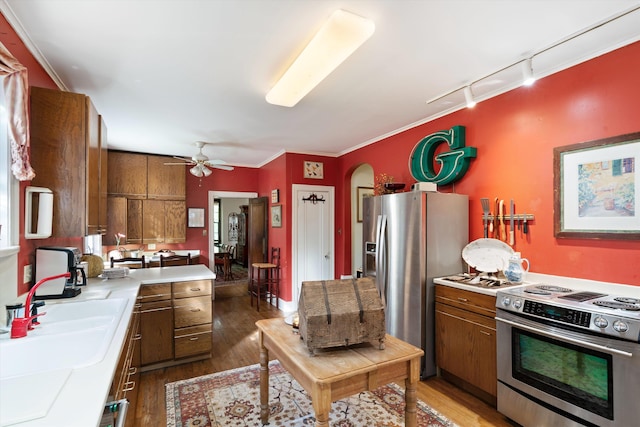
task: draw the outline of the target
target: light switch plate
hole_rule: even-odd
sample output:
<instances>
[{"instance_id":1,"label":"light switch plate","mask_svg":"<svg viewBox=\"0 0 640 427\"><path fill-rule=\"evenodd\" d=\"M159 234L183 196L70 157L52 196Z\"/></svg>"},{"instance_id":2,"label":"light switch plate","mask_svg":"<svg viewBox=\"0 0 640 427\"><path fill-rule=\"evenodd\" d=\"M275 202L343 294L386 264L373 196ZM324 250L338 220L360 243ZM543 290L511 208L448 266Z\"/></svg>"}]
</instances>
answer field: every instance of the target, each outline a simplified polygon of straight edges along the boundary
<instances>
[{"instance_id":1,"label":"light switch plate","mask_svg":"<svg viewBox=\"0 0 640 427\"><path fill-rule=\"evenodd\" d=\"M156 244L150 243L152 244L148 244L148 249L151 250L155 250L156 248Z\"/></svg>"}]
</instances>

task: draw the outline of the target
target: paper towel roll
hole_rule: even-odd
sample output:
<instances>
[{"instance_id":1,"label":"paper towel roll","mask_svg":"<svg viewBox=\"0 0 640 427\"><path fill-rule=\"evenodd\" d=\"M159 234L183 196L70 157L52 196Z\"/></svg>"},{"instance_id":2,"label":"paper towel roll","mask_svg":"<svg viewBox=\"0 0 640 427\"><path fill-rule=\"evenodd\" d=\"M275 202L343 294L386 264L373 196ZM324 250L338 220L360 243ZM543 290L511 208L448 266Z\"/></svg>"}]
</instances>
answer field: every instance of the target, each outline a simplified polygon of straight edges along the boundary
<instances>
[{"instance_id":1,"label":"paper towel roll","mask_svg":"<svg viewBox=\"0 0 640 427\"><path fill-rule=\"evenodd\" d=\"M41 235L51 236L52 232L53 204L53 193L40 193L39 198L39 204L37 225L37 229L36 234Z\"/></svg>"}]
</instances>

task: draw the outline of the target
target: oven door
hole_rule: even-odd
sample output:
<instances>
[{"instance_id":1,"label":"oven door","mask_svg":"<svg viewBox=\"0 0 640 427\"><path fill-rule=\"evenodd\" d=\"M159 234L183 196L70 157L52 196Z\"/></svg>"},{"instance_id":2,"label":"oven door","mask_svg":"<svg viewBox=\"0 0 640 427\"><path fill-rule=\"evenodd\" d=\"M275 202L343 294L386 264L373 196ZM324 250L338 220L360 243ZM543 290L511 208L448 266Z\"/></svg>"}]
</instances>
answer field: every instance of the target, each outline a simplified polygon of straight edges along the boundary
<instances>
[{"instance_id":1,"label":"oven door","mask_svg":"<svg viewBox=\"0 0 640 427\"><path fill-rule=\"evenodd\" d=\"M497 309L497 323L498 411L524 426L550 425L559 426L597 426L606 427L634 425L640 417L640 405L634 403L640 392L640 344L567 329L553 325L546 321L515 314Z\"/></svg>"}]
</instances>

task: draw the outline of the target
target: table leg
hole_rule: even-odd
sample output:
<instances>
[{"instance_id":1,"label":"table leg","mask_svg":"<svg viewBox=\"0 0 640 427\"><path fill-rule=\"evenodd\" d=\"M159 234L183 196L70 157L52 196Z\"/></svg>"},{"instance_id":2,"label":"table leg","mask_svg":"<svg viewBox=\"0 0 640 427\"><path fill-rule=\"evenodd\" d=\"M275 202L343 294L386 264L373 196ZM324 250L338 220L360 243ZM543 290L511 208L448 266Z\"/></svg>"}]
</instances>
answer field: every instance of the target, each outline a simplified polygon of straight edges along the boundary
<instances>
[{"instance_id":1,"label":"table leg","mask_svg":"<svg viewBox=\"0 0 640 427\"><path fill-rule=\"evenodd\" d=\"M330 387L314 385L312 393L312 404L316 420L315 427L329 427L329 413L331 409L331 394Z\"/></svg>"},{"instance_id":2,"label":"table leg","mask_svg":"<svg viewBox=\"0 0 640 427\"><path fill-rule=\"evenodd\" d=\"M268 364L269 360L268 351L263 344L263 334L261 330L259 333L260 349L260 401L261 405L260 414L262 425L267 424L269 419L269 369Z\"/></svg>"},{"instance_id":3,"label":"table leg","mask_svg":"<svg viewBox=\"0 0 640 427\"><path fill-rule=\"evenodd\" d=\"M417 383L419 379L419 358L409 361L409 374L405 381L405 427L416 427L417 423Z\"/></svg>"}]
</instances>

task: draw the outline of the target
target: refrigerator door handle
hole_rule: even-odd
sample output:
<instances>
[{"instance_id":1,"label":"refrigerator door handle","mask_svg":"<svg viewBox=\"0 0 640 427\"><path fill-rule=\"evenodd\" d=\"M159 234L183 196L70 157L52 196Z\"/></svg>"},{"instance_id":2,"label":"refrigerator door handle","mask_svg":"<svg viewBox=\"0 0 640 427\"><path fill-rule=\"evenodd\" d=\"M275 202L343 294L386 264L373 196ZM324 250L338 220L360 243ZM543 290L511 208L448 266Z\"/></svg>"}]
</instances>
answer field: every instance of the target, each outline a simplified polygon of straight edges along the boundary
<instances>
[{"instance_id":1,"label":"refrigerator door handle","mask_svg":"<svg viewBox=\"0 0 640 427\"><path fill-rule=\"evenodd\" d=\"M387 244L386 237L387 219L386 215L379 215L377 222L377 231L376 269L377 273L376 276L383 305L386 307L387 286L388 282L387 273L387 250L386 246Z\"/></svg>"}]
</instances>

